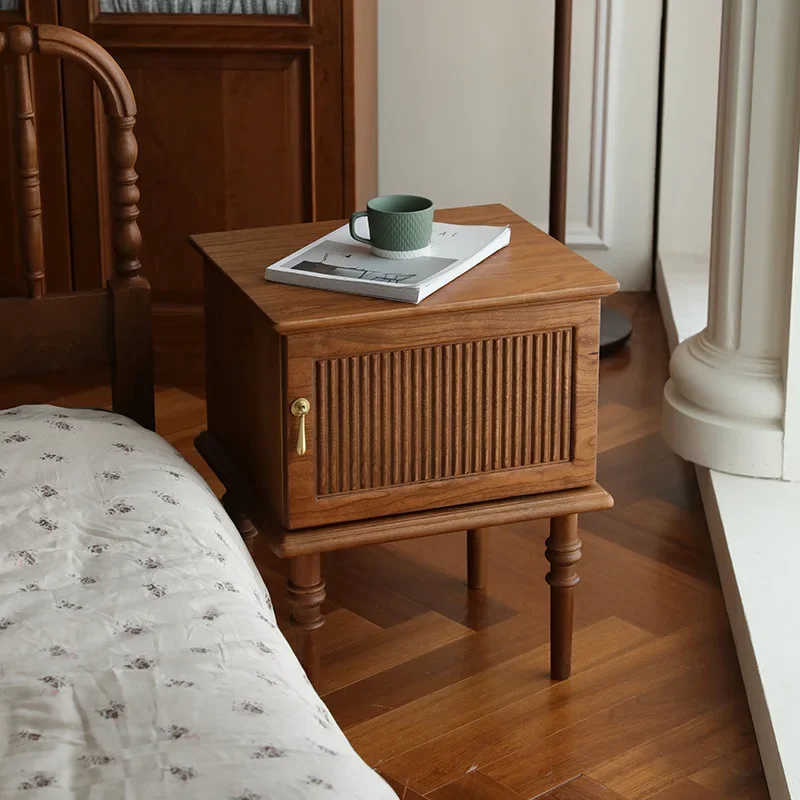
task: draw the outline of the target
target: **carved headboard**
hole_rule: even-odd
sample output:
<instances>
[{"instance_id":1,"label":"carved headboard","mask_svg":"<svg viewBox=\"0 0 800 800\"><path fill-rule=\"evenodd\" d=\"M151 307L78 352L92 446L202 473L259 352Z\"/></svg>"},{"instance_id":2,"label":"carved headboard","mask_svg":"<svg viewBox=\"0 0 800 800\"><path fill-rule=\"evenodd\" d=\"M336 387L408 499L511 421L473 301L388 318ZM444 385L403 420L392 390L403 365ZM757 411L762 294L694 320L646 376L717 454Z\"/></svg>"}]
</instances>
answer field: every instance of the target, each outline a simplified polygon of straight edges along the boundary
<instances>
[{"instance_id":1,"label":"carved headboard","mask_svg":"<svg viewBox=\"0 0 800 800\"><path fill-rule=\"evenodd\" d=\"M14 70L17 167L21 230L21 249L29 297L0 298L0 378L111 365L113 409L149 428L154 428L152 333L149 283L140 273L141 236L137 222L139 194L135 169L137 145L133 130L137 105L125 73L107 51L86 36L64 27L43 24L34 26L15 25L0 33L0 58L12 57ZM46 294L41 202L35 121L29 59L34 54L70 59L90 71L98 88L109 124L110 185L113 226L110 237L114 252L114 274L103 289L60 294Z\"/></svg>"}]
</instances>

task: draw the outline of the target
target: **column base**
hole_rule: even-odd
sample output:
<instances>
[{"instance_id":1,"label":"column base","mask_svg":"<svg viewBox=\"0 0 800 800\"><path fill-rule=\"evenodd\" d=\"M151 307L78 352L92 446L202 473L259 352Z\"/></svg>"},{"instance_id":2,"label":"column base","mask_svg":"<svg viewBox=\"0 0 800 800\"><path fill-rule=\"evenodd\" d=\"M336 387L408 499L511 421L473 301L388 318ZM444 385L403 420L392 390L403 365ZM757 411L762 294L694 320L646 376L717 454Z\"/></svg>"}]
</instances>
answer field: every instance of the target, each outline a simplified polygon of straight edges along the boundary
<instances>
[{"instance_id":1,"label":"column base","mask_svg":"<svg viewBox=\"0 0 800 800\"><path fill-rule=\"evenodd\" d=\"M722 350L709 343L702 332L677 346L670 364L671 377L664 389L663 435L669 446L684 459L718 471L754 477L781 478L783 474L783 386L779 362Z\"/></svg>"}]
</instances>

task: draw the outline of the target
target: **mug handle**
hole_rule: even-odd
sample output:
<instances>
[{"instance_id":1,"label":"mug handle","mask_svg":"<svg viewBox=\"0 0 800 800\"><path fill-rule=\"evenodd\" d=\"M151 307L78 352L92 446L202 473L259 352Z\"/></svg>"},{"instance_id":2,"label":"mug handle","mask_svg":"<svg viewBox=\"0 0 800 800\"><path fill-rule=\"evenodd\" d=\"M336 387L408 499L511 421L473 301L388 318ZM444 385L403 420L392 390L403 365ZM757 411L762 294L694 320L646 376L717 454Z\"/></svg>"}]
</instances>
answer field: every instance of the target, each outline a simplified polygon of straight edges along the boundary
<instances>
[{"instance_id":1,"label":"mug handle","mask_svg":"<svg viewBox=\"0 0 800 800\"><path fill-rule=\"evenodd\" d=\"M368 245L372 245L370 239L362 237L355 232L355 223L358 218L367 216L367 211L357 211L351 215L349 223L349 231L352 238L357 241Z\"/></svg>"}]
</instances>

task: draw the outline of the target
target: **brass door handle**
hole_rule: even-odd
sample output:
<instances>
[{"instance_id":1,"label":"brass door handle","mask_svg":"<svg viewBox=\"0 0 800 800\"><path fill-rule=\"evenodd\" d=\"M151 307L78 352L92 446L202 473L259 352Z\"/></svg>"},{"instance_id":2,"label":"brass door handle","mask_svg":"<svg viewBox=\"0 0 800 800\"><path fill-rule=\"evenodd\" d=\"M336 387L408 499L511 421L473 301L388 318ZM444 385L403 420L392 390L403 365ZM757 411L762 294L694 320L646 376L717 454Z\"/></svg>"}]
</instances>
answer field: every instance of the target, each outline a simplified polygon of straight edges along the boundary
<instances>
[{"instance_id":1,"label":"brass door handle","mask_svg":"<svg viewBox=\"0 0 800 800\"><path fill-rule=\"evenodd\" d=\"M305 454L307 448L306 443L305 416L310 412L310 402L305 398L298 398L292 404L290 409L292 414L299 419L299 427L296 448L297 454L301 456Z\"/></svg>"}]
</instances>

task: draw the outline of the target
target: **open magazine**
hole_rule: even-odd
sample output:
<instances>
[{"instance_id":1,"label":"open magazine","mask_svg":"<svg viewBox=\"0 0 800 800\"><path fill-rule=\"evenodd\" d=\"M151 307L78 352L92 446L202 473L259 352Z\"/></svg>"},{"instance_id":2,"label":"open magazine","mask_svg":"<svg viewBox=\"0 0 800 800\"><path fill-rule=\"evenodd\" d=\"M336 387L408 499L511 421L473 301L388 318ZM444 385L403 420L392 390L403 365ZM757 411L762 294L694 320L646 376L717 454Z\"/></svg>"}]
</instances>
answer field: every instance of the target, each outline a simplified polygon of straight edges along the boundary
<instances>
[{"instance_id":1,"label":"open magazine","mask_svg":"<svg viewBox=\"0 0 800 800\"><path fill-rule=\"evenodd\" d=\"M270 281L394 300L416 304L510 243L510 227L470 226L434 223L429 254L414 259L394 260L373 256L369 246L354 241L350 236L347 224L265 269L265 278Z\"/></svg>"}]
</instances>

